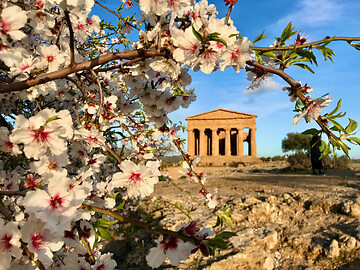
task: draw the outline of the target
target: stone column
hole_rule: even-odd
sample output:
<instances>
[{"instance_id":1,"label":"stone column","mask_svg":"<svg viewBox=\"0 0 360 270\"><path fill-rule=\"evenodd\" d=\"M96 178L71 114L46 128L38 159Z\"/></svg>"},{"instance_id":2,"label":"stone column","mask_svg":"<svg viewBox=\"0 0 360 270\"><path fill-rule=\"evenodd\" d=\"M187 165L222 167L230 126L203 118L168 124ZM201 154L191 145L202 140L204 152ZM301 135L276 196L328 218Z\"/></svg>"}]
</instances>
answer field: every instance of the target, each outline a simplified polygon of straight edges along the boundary
<instances>
[{"instance_id":1,"label":"stone column","mask_svg":"<svg viewBox=\"0 0 360 270\"><path fill-rule=\"evenodd\" d=\"M249 151L250 149L250 156L255 157L257 156L256 139L256 128L250 128L249 133L250 131L250 140L249 145L250 143Z\"/></svg>"},{"instance_id":2,"label":"stone column","mask_svg":"<svg viewBox=\"0 0 360 270\"><path fill-rule=\"evenodd\" d=\"M214 156L218 156L219 154L219 140L217 132L217 128L216 127L213 131L212 129L212 155Z\"/></svg>"},{"instance_id":3,"label":"stone column","mask_svg":"<svg viewBox=\"0 0 360 270\"><path fill-rule=\"evenodd\" d=\"M202 156L206 156L207 154L207 143L205 133L205 129L199 129L199 135L200 155Z\"/></svg>"},{"instance_id":4,"label":"stone column","mask_svg":"<svg viewBox=\"0 0 360 270\"><path fill-rule=\"evenodd\" d=\"M231 134L230 130L231 130L230 128L226 128L225 131L225 156L231 156Z\"/></svg>"},{"instance_id":5,"label":"stone column","mask_svg":"<svg viewBox=\"0 0 360 270\"><path fill-rule=\"evenodd\" d=\"M188 140L187 144L189 145L187 145L188 153L189 155L194 156L195 154L195 133L193 129L188 129Z\"/></svg>"},{"instance_id":6,"label":"stone column","mask_svg":"<svg viewBox=\"0 0 360 270\"><path fill-rule=\"evenodd\" d=\"M244 150L243 148L244 144L243 139L244 141L243 136L243 128L239 128L241 129L238 129L238 136L237 140L238 148L237 155L240 156L244 156Z\"/></svg>"}]
</instances>

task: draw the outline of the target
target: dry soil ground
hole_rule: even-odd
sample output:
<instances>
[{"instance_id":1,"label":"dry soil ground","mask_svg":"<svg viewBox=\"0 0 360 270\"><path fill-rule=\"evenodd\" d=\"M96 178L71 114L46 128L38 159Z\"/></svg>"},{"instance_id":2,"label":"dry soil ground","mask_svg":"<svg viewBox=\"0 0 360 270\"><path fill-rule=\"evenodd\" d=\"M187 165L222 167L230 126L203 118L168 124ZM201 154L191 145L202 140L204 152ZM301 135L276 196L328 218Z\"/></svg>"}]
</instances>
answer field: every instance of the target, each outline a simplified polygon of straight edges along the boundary
<instances>
[{"instance_id":1,"label":"dry soil ground","mask_svg":"<svg viewBox=\"0 0 360 270\"><path fill-rule=\"evenodd\" d=\"M310 170L296 173L284 172L284 168L289 165L285 162L269 162L266 163L237 168L227 167L198 167L197 171L207 173L206 186L211 193L216 187L218 191L218 206L229 205L234 223L233 231L237 233L236 237L231 238L231 245L229 250L218 253L218 257L208 259L193 255L186 263L182 263L179 268L186 269L343 269L360 269L358 260L360 252L360 198L359 194L360 184L360 164L353 163L350 169L340 171L328 170L325 175L312 175ZM209 227L215 224L216 216L208 210L202 197L198 194L199 185L187 179L180 179L181 174L178 170L185 170L180 167L168 167L168 172L178 185L187 192L182 192L165 182L158 183L155 189L155 196L160 197L171 204L185 200L183 207L191 211L191 217L201 225ZM174 207L164 207L155 213L162 218L163 225L169 226L173 229L187 221L185 214Z\"/></svg>"}]
</instances>

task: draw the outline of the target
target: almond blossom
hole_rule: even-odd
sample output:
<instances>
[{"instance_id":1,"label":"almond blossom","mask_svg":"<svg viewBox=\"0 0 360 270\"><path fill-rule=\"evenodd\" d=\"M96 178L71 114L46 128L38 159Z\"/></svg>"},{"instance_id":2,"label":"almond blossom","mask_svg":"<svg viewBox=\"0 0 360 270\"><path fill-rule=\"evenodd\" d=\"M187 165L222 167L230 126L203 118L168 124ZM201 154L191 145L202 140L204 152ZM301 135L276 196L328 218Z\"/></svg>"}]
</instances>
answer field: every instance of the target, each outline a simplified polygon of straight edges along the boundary
<instances>
[{"instance_id":1,"label":"almond blossom","mask_svg":"<svg viewBox=\"0 0 360 270\"><path fill-rule=\"evenodd\" d=\"M72 119L62 119L66 121L61 122L55 121L58 117L54 109L44 109L34 116L27 119L22 115L17 116L14 123L19 127L15 129L10 136L10 141L15 144L24 143L24 152L26 157L38 159L42 155L49 149L52 154L59 155L66 151L66 139L70 137L73 134L66 132L69 126L71 131ZM60 111L59 114L63 114Z\"/></svg>"},{"instance_id":2,"label":"almond blossom","mask_svg":"<svg viewBox=\"0 0 360 270\"><path fill-rule=\"evenodd\" d=\"M192 250L197 246L190 242L184 242L184 241L172 236L161 236L159 239L155 240L157 247L151 248L149 253L146 257L147 262L150 267L155 268L159 267L167 257L170 259L172 265L178 266L181 260L187 259L190 255Z\"/></svg>"},{"instance_id":3,"label":"almond blossom","mask_svg":"<svg viewBox=\"0 0 360 270\"><path fill-rule=\"evenodd\" d=\"M10 140L9 137L10 133L6 127L0 127L0 151L12 153L14 155L20 154L21 152L18 146L13 144Z\"/></svg>"},{"instance_id":4,"label":"almond blossom","mask_svg":"<svg viewBox=\"0 0 360 270\"><path fill-rule=\"evenodd\" d=\"M249 48L251 44L251 43L247 37L242 38L244 39L240 39L236 40L234 44L228 47L228 48L222 56L221 58L224 62L221 63L221 68L219 70L224 71L226 67L231 66L232 66L237 73L241 70L239 69L244 69L246 65L246 61L248 61L252 59L255 55L255 53Z\"/></svg>"},{"instance_id":5,"label":"almond blossom","mask_svg":"<svg viewBox=\"0 0 360 270\"><path fill-rule=\"evenodd\" d=\"M59 69L60 65L64 64L64 57L56 45L52 45L48 46L44 45L40 47L40 53L42 57L42 64L47 67L49 72L55 71Z\"/></svg>"},{"instance_id":6,"label":"almond blossom","mask_svg":"<svg viewBox=\"0 0 360 270\"><path fill-rule=\"evenodd\" d=\"M24 199L25 212L35 214L36 217L44 222L46 227L53 231L57 231L60 232L64 230L70 230L70 224L73 219L76 219L76 215L77 209L89 194L87 189L79 187L75 190L70 188L70 179L66 178L63 173L57 173L51 178L50 178L47 190L38 189L35 191L28 191Z\"/></svg>"},{"instance_id":7,"label":"almond blossom","mask_svg":"<svg viewBox=\"0 0 360 270\"><path fill-rule=\"evenodd\" d=\"M129 160L125 160L120 164L120 168L122 172L115 173L111 182L114 187L127 187L127 192L129 197L139 197L143 198L151 194L154 190L154 185L158 182L158 178L161 174L158 169L160 165L158 161L148 161L146 165L138 165L133 162Z\"/></svg>"},{"instance_id":8,"label":"almond blossom","mask_svg":"<svg viewBox=\"0 0 360 270\"><path fill-rule=\"evenodd\" d=\"M46 228L46 224L42 221L38 219L33 215L31 214L23 226L21 231L22 233L22 239L27 245L28 250L34 254L34 260L39 259L47 269L53 262L53 252L58 251L62 247L64 243L61 239L60 235Z\"/></svg>"},{"instance_id":9,"label":"almond blossom","mask_svg":"<svg viewBox=\"0 0 360 270\"><path fill-rule=\"evenodd\" d=\"M21 244L20 241L21 234L18 228L18 222L9 222L6 224L4 224L4 220L0 218L0 269L7 269L2 267L9 266L13 256L15 258L20 258L22 253L20 249Z\"/></svg>"},{"instance_id":10,"label":"almond blossom","mask_svg":"<svg viewBox=\"0 0 360 270\"><path fill-rule=\"evenodd\" d=\"M327 96L327 97L314 100L303 110L299 112L299 114L294 117L294 125L296 125L303 116L307 122L312 122L313 120L317 120L319 116L319 112L321 108L328 106L331 101L332 103L333 98L329 96Z\"/></svg>"},{"instance_id":11,"label":"almond blossom","mask_svg":"<svg viewBox=\"0 0 360 270\"><path fill-rule=\"evenodd\" d=\"M26 23L27 21L27 15L25 11L24 11L19 7L15 5L10 5L2 10L0 17L1 17L0 22L0 34L1 40L5 41L6 39L6 35L9 35L12 39L16 40L20 40L24 38L26 36L25 33L20 30L19 29L23 27Z\"/></svg>"}]
</instances>

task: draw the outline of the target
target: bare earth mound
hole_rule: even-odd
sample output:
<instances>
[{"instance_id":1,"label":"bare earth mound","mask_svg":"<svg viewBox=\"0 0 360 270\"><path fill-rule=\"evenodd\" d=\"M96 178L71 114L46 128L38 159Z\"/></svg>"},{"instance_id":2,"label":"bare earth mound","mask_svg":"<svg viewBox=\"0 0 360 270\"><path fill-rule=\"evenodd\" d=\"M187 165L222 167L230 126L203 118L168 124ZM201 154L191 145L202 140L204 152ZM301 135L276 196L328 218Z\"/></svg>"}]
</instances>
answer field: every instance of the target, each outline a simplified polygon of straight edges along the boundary
<instances>
[{"instance_id":1,"label":"bare earth mound","mask_svg":"<svg viewBox=\"0 0 360 270\"><path fill-rule=\"evenodd\" d=\"M352 164L351 169L342 171L328 171L322 176L312 175L308 172L300 173L284 173L283 169L287 167L287 162L271 162L240 168L210 167L199 167L196 171L207 173L206 185L211 193L216 187L218 191L218 206L228 205L232 213L232 218L237 236L230 238L232 248L221 252L214 258L203 258L195 254L187 261L179 266L179 269L267 269L360 269L360 265L356 258L360 257L360 197L358 196L360 185L358 174L360 170L359 164ZM191 212L191 217L204 227L212 227L216 222L216 215L210 213L202 198L198 193L199 185L186 179L179 179L181 167L170 167L167 172L174 177L176 183L188 192L181 192L167 183L161 182L156 186L155 195L173 203L187 201L183 206ZM174 229L183 223L186 218L185 214L173 206L157 210L157 215L164 217L162 224ZM162 268L171 269L170 265Z\"/></svg>"}]
</instances>

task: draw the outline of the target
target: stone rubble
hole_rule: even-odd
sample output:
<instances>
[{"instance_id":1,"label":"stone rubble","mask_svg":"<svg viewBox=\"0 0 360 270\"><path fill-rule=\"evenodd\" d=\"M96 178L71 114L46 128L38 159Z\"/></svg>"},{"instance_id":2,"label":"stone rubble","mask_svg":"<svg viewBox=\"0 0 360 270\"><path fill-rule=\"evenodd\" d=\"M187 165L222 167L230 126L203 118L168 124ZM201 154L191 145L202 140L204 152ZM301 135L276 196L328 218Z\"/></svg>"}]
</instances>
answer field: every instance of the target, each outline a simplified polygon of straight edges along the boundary
<instances>
[{"instance_id":1,"label":"stone rubble","mask_svg":"<svg viewBox=\"0 0 360 270\"><path fill-rule=\"evenodd\" d=\"M319 183L316 190L303 189L280 193L274 193L272 189L262 190L245 194L240 193L236 195L229 193L219 194L219 205L229 205L231 212L231 217L234 224L234 231L237 235L230 238L230 249L223 251L219 251L216 257L201 257L197 254L193 255L186 261L181 263L178 269L202 269L213 270L242 269L246 270L301 269L348 269L345 265L360 256L360 199L357 195L360 185L356 179L349 188L343 185L331 187L327 189ZM216 216L208 209L201 196L195 196L183 206L195 209L190 213L193 220L206 227L212 227L216 222ZM177 209L168 209L163 212L164 218L161 223L174 229L184 222L184 214ZM173 203L183 201L186 196L182 194L161 194L162 199ZM209 180L219 177L219 172L207 175ZM243 172L232 171L226 175L236 177ZM231 231L228 225L225 230ZM167 265L166 269L174 269ZM360 264L357 265L356 269L360 269ZM221 228L215 228L219 232Z\"/></svg>"}]
</instances>

